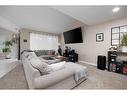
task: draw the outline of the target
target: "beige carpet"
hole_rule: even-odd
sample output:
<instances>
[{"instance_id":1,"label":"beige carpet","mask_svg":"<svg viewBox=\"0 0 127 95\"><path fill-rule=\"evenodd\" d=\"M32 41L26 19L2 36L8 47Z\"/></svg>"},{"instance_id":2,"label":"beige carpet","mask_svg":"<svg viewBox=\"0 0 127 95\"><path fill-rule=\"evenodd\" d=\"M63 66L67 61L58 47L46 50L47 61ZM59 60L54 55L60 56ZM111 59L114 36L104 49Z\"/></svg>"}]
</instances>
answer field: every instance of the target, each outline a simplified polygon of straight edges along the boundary
<instances>
[{"instance_id":1,"label":"beige carpet","mask_svg":"<svg viewBox=\"0 0 127 95\"><path fill-rule=\"evenodd\" d=\"M74 89L127 89L127 76L125 75L123 75L111 72L105 71L100 70L96 69L96 67L89 65L85 64L83 65L87 66L89 75L87 80L82 83L77 87ZM0 79L0 89L28 89L27 83L25 78L22 64L19 64L19 65L6 75Z\"/></svg>"},{"instance_id":2,"label":"beige carpet","mask_svg":"<svg viewBox=\"0 0 127 95\"><path fill-rule=\"evenodd\" d=\"M106 69L105 71L97 69L95 66L88 65L86 64L82 64L86 66L87 66L88 70L88 74L89 74L88 78L85 82L81 84L77 87L74 89L127 89L127 76L125 75L120 74L112 72L108 72Z\"/></svg>"},{"instance_id":3,"label":"beige carpet","mask_svg":"<svg viewBox=\"0 0 127 95\"><path fill-rule=\"evenodd\" d=\"M23 67L23 66L21 63L19 64L11 71L4 76L5 77L0 78L0 89L27 89L28 87L27 82L25 78Z\"/></svg>"}]
</instances>

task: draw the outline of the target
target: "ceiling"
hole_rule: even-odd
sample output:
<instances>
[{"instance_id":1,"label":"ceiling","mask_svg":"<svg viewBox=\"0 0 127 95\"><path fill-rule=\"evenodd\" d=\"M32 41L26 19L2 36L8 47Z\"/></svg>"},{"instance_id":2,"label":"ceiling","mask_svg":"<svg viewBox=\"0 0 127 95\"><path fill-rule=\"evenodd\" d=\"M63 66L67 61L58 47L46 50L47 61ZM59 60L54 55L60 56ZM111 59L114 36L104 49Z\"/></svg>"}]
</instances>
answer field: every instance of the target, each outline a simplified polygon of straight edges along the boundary
<instances>
[{"instance_id":1,"label":"ceiling","mask_svg":"<svg viewBox=\"0 0 127 95\"><path fill-rule=\"evenodd\" d=\"M76 21L75 19L63 13L58 11L55 9L48 6L0 6L0 16L1 16L6 19L9 20L15 24L21 27L21 28L25 28L41 31L53 33L61 33L65 31L66 31L66 27L70 25Z\"/></svg>"},{"instance_id":2,"label":"ceiling","mask_svg":"<svg viewBox=\"0 0 127 95\"><path fill-rule=\"evenodd\" d=\"M0 35L5 34L5 35L12 34L14 33L12 32L11 32L5 29L1 28L0 29Z\"/></svg>"},{"instance_id":3,"label":"ceiling","mask_svg":"<svg viewBox=\"0 0 127 95\"><path fill-rule=\"evenodd\" d=\"M87 25L94 25L106 22L111 20L120 18L125 17L127 16L127 11L126 13L127 7L127 6L118 6L120 7L120 11L116 13L113 13L112 10L115 6L89 6L83 5L85 6L0 6L0 16L1 16L6 19L11 21L13 23L21 27L22 28L26 28L41 31L55 33L61 33L65 31L66 31L67 27L68 27L74 23L76 22L83 23Z\"/></svg>"},{"instance_id":4,"label":"ceiling","mask_svg":"<svg viewBox=\"0 0 127 95\"><path fill-rule=\"evenodd\" d=\"M53 6L53 8L54 8L74 18L88 25L93 25L103 23L107 21L108 21L120 18L125 17L127 16L127 6L119 6L118 7L120 7L120 11L116 13L113 13L112 10L114 7L116 7L116 6Z\"/></svg>"}]
</instances>

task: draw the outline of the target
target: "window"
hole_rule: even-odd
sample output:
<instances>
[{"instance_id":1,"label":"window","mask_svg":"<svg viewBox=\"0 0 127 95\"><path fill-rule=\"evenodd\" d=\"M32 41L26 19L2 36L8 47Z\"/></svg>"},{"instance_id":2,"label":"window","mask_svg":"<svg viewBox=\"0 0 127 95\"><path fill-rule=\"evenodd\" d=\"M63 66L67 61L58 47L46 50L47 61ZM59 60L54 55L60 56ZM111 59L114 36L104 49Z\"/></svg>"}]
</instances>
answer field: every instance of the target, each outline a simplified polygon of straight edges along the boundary
<instances>
[{"instance_id":1,"label":"window","mask_svg":"<svg viewBox=\"0 0 127 95\"><path fill-rule=\"evenodd\" d=\"M111 28L111 45L113 45L120 46L121 42L121 39L124 33L125 35L127 32L127 25L125 25L123 26L115 27Z\"/></svg>"},{"instance_id":2,"label":"window","mask_svg":"<svg viewBox=\"0 0 127 95\"><path fill-rule=\"evenodd\" d=\"M58 48L58 36L53 35L41 34L34 33L30 33L30 49L33 50L57 50Z\"/></svg>"}]
</instances>

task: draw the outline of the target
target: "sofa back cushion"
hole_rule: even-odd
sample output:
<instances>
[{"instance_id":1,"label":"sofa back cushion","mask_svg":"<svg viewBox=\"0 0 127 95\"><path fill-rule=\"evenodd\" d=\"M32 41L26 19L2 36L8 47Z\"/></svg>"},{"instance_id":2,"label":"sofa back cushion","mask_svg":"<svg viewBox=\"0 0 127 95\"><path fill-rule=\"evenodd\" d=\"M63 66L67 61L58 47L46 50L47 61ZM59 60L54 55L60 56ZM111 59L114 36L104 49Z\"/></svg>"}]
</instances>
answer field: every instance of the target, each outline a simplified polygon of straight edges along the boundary
<instances>
[{"instance_id":1,"label":"sofa back cushion","mask_svg":"<svg viewBox=\"0 0 127 95\"><path fill-rule=\"evenodd\" d=\"M50 55L55 55L55 51L53 50L36 50L34 51L37 56Z\"/></svg>"}]
</instances>

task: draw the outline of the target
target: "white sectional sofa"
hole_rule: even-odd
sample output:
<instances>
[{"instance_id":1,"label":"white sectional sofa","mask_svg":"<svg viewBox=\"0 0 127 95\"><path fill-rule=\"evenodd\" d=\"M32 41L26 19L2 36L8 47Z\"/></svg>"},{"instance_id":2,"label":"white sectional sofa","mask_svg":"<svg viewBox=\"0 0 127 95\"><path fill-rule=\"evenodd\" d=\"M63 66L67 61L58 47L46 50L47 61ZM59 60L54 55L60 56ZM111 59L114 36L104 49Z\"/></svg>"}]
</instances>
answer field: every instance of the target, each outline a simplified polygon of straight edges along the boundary
<instances>
[{"instance_id":1,"label":"white sectional sofa","mask_svg":"<svg viewBox=\"0 0 127 95\"><path fill-rule=\"evenodd\" d=\"M63 68L59 70L57 70L48 74L41 75L40 71L37 68L33 67L29 59L25 57L25 51L22 55L22 61L25 73L26 78L28 83L29 89L71 89L78 85L79 84L83 81L87 79L87 68L78 64L70 62L67 62L64 67L65 68ZM54 64L56 65L59 63ZM29 52L26 53L29 54Z\"/></svg>"}]
</instances>

